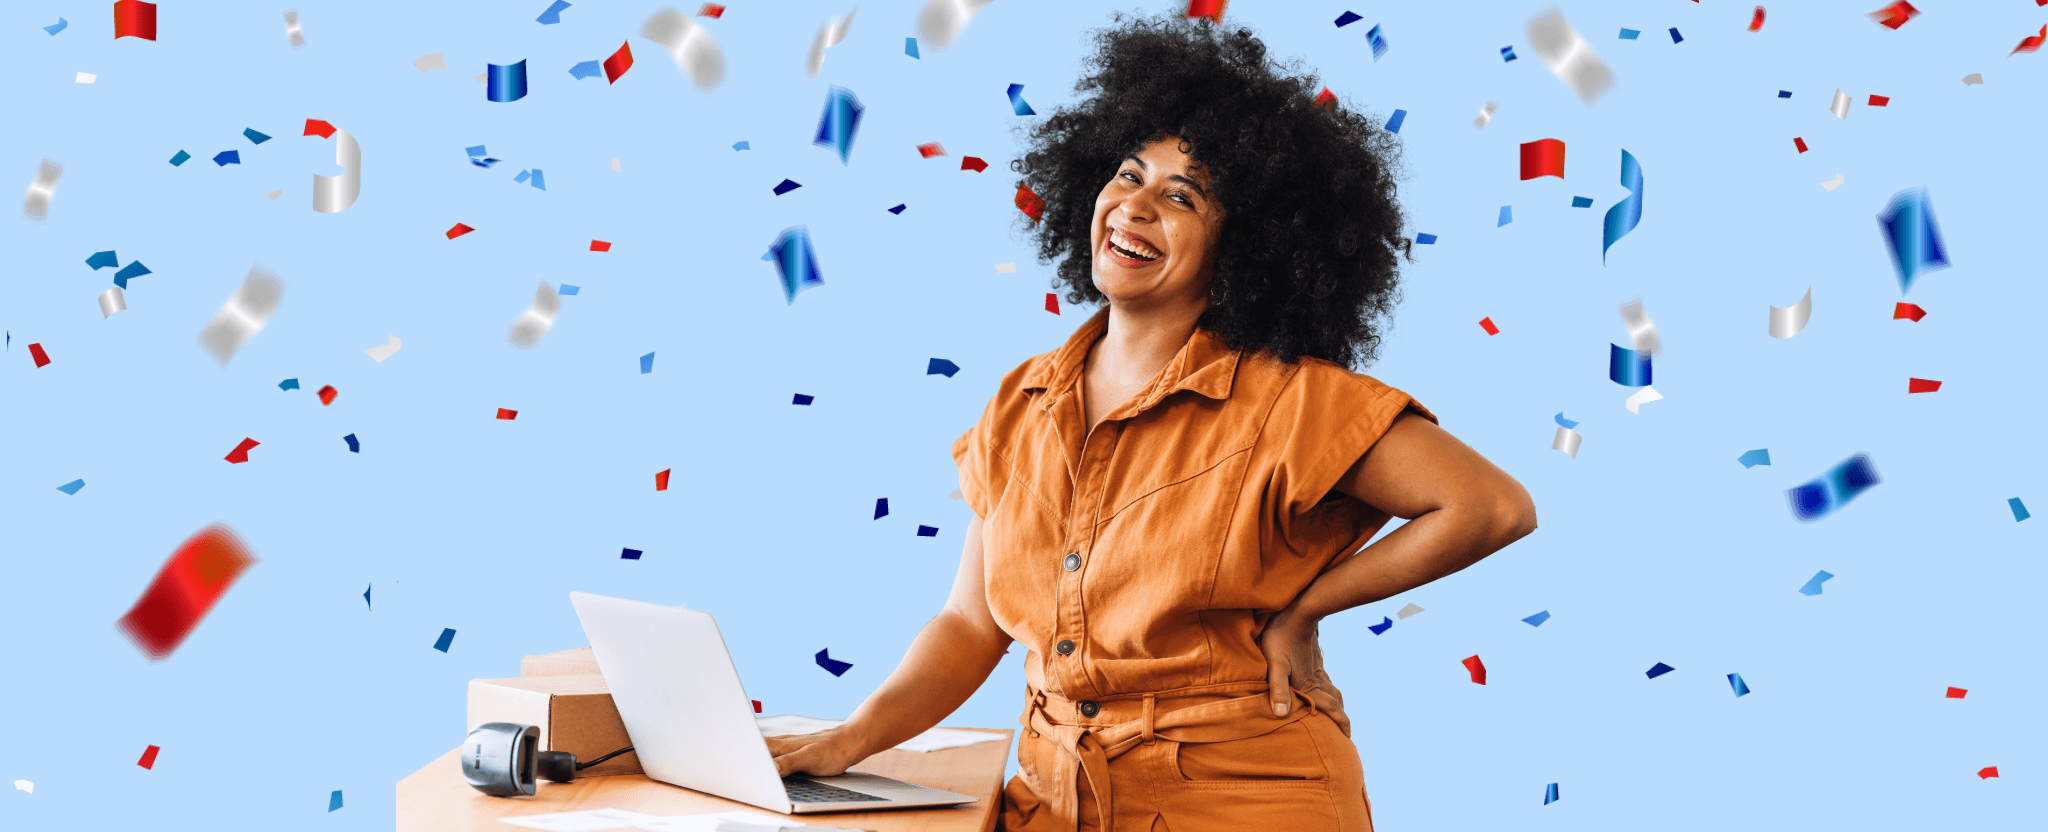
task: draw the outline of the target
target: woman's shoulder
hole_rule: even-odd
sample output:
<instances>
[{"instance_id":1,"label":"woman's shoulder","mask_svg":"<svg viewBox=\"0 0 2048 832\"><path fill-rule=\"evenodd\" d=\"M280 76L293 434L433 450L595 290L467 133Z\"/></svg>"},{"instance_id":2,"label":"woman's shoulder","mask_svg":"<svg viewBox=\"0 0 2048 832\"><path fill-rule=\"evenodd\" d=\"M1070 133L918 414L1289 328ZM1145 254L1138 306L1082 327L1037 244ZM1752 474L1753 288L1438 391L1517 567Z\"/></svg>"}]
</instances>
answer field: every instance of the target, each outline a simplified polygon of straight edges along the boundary
<instances>
[{"instance_id":1,"label":"woman's shoulder","mask_svg":"<svg viewBox=\"0 0 2048 832\"><path fill-rule=\"evenodd\" d=\"M1271 384L1282 394L1311 395L1363 395L1371 397L1406 396L1402 391L1372 376L1321 358L1302 356L1292 363L1285 363L1268 351L1248 356L1240 370L1244 375L1241 380Z\"/></svg>"}]
</instances>

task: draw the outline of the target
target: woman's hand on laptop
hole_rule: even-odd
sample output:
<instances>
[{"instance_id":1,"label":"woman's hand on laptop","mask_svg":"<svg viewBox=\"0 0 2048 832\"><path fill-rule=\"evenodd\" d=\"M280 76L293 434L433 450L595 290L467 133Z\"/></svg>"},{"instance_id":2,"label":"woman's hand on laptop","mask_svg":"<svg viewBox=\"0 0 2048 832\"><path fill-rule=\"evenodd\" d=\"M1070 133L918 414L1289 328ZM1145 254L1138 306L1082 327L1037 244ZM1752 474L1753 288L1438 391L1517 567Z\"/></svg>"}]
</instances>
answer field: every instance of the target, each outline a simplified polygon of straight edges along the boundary
<instances>
[{"instance_id":1,"label":"woman's hand on laptop","mask_svg":"<svg viewBox=\"0 0 2048 832\"><path fill-rule=\"evenodd\" d=\"M810 734L766 737L766 741L780 776L802 773L820 776L838 775L867 755L859 754L854 743L836 728Z\"/></svg>"}]
</instances>

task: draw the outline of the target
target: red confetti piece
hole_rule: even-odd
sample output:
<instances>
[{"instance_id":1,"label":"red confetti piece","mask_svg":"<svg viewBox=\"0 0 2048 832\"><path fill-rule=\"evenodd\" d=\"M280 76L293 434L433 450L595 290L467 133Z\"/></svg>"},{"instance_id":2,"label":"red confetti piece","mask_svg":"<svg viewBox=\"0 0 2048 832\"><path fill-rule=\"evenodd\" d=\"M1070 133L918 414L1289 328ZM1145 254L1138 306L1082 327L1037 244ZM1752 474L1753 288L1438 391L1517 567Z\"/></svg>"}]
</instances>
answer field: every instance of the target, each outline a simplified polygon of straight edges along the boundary
<instances>
[{"instance_id":1,"label":"red confetti piece","mask_svg":"<svg viewBox=\"0 0 2048 832\"><path fill-rule=\"evenodd\" d=\"M1804 143L1803 138L1795 137L1794 142L1799 153L1804 153L1808 151L1808 146Z\"/></svg>"},{"instance_id":2,"label":"red confetti piece","mask_svg":"<svg viewBox=\"0 0 2048 832\"><path fill-rule=\"evenodd\" d=\"M40 343L31 343L28 348L36 367L40 368L51 363L51 360Z\"/></svg>"},{"instance_id":3,"label":"red confetti piece","mask_svg":"<svg viewBox=\"0 0 2048 832\"><path fill-rule=\"evenodd\" d=\"M261 444L251 438L246 438L223 459L233 464L239 464L249 461L248 452Z\"/></svg>"},{"instance_id":4,"label":"red confetti piece","mask_svg":"<svg viewBox=\"0 0 2048 832\"><path fill-rule=\"evenodd\" d=\"M655 478L657 491L664 491L668 489L670 477L672 469L665 469L664 471L657 473Z\"/></svg>"},{"instance_id":5,"label":"red confetti piece","mask_svg":"<svg viewBox=\"0 0 2048 832\"><path fill-rule=\"evenodd\" d=\"M317 135L324 138L330 138L336 130L334 126L323 120L307 119L302 136L310 136Z\"/></svg>"},{"instance_id":6,"label":"red confetti piece","mask_svg":"<svg viewBox=\"0 0 2048 832\"><path fill-rule=\"evenodd\" d=\"M186 540L168 559L133 607L116 624L153 662L167 658L190 633L242 572L257 561L227 525L215 523ZM154 746L145 756L142 765L148 768L155 752Z\"/></svg>"},{"instance_id":7,"label":"red confetti piece","mask_svg":"<svg viewBox=\"0 0 2048 832\"><path fill-rule=\"evenodd\" d=\"M1020 182L1015 199L1015 203L1019 210L1036 223L1041 220L1045 204L1043 200L1025 184Z\"/></svg>"},{"instance_id":8,"label":"red confetti piece","mask_svg":"<svg viewBox=\"0 0 2048 832\"><path fill-rule=\"evenodd\" d=\"M1955 699L1964 699L1967 693L1966 689L1950 686L1946 692L1946 698Z\"/></svg>"},{"instance_id":9,"label":"red confetti piece","mask_svg":"<svg viewBox=\"0 0 2048 832\"><path fill-rule=\"evenodd\" d=\"M1886 107L1891 99L1887 96L1882 96L1873 94L1869 96L1868 102L1868 106L1877 107Z\"/></svg>"},{"instance_id":10,"label":"red confetti piece","mask_svg":"<svg viewBox=\"0 0 2048 832\"><path fill-rule=\"evenodd\" d=\"M1206 17L1220 24L1228 0L1190 0L1187 12L1187 17L1193 19Z\"/></svg>"},{"instance_id":11,"label":"red confetti piece","mask_svg":"<svg viewBox=\"0 0 2048 832\"><path fill-rule=\"evenodd\" d=\"M1931 380L1916 378L1909 378L1909 394L1935 392L1940 389L1942 382L1935 380Z\"/></svg>"},{"instance_id":12,"label":"red confetti piece","mask_svg":"<svg viewBox=\"0 0 2048 832\"><path fill-rule=\"evenodd\" d=\"M2026 37L2020 43L2008 56L2022 52L2035 52L2043 45L2044 41L2048 41L2048 25L2044 25L2038 35Z\"/></svg>"},{"instance_id":13,"label":"red confetti piece","mask_svg":"<svg viewBox=\"0 0 2048 832\"><path fill-rule=\"evenodd\" d=\"M153 765L160 751L160 747L153 745L149 745L138 762L138 765L143 768L153 770Z\"/></svg>"},{"instance_id":14,"label":"red confetti piece","mask_svg":"<svg viewBox=\"0 0 2048 832\"><path fill-rule=\"evenodd\" d=\"M1490 336L1499 334L1498 327L1491 321L1490 316L1481 320L1479 324Z\"/></svg>"},{"instance_id":15,"label":"red confetti piece","mask_svg":"<svg viewBox=\"0 0 2048 832\"><path fill-rule=\"evenodd\" d=\"M755 713L759 714L763 712L763 707L760 700L750 700L753 706Z\"/></svg>"},{"instance_id":16,"label":"red confetti piece","mask_svg":"<svg viewBox=\"0 0 2048 832\"><path fill-rule=\"evenodd\" d=\"M1542 139L1520 145L1520 179L1524 181L1545 176L1554 176L1563 180L1565 174L1566 144L1558 139Z\"/></svg>"},{"instance_id":17,"label":"red confetti piece","mask_svg":"<svg viewBox=\"0 0 2048 832\"><path fill-rule=\"evenodd\" d=\"M593 239L590 244L590 251L597 252L610 252L612 244L608 242Z\"/></svg>"},{"instance_id":18,"label":"red confetti piece","mask_svg":"<svg viewBox=\"0 0 2048 832\"><path fill-rule=\"evenodd\" d=\"M634 62L628 41L622 41L622 47L602 63L608 79L608 84L613 83L630 69Z\"/></svg>"},{"instance_id":19,"label":"red confetti piece","mask_svg":"<svg viewBox=\"0 0 2048 832\"><path fill-rule=\"evenodd\" d=\"M961 170L972 170L976 172L983 172L989 165L983 160L977 157L971 156L965 156L962 161Z\"/></svg>"},{"instance_id":20,"label":"red confetti piece","mask_svg":"<svg viewBox=\"0 0 2048 832\"><path fill-rule=\"evenodd\" d=\"M721 17L726 8L725 6L713 3L704 3L696 15L716 19Z\"/></svg>"},{"instance_id":21,"label":"red confetti piece","mask_svg":"<svg viewBox=\"0 0 2048 832\"><path fill-rule=\"evenodd\" d=\"M1906 23L1910 18L1919 16L1920 12L1909 3L1901 0L1876 11L1867 14L1866 16L1879 24L1891 29L1896 30Z\"/></svg>"},{"instance_id":22,"label":"red confetti piece","mask_svg":"<svg viewBox=\"0 0 2048 832\"><path fill-rule=\"evenodd\" d=\"M1981 779L1989 779L1999 776L1998 770L1996 766L1990 766L1976 772Z\"/></svg>"},{"instance_id":23,"label":"red confetti piece","mask_svg":"<svg viewBox=\"0 0 2048 832\"><path fill-rule=\"evenodd\" d=\"M464 224L458 223L445 233L448 239L454 239L472 232L476 230Z\"/></svg>"},{"instance_id":24,"label":"red confetti piece","mask_svg":"<svg viewBox=\"0 0 2048 832\"><path fill-rule=\"evenodd\" d=\"M1918 323L1927 313L1922 308L1910 303L1899 302L1895 305L1894 320L1901 319L1909 319Z\"/></svg>"},{"instance_id":25,"label":"red confetti piece","mask_svg":"<svg viewBox=\"0 0 2048 832\"><path fill-rule=\"evenodd\" d=\"M1461 661L1468 670L1473 683L1482 685L1486 684L1486 670L1479 656L1475 655Z\"/></svg>"},{"instance_id":26,"label":"red confetti piece","mask_svg":"<svg viewBox=\"0 0 2048 832\"><path fill-rule=\"evenodd\" d=\"M1059 310L1058 299L1056 293L1046 293L1045 310L1056 315L1060 314Z\"/></svg>"},{"instance_id":27,"label":"red confetti piece","mask_svg":"<svg viewBox=\"0 0 2048 832\"><path fill-rule=\"evenodd\" d=\"M1329 110L1333 109L1337 102L1336 96L1325 86L1313 100L1313 106Z\"/></svg>"},{"instance_id":28,"label":"red confetti piece","mask_svg":"<svg viewBox=\"0 0 2048 832\"><path fill-rule=\"evenodd\" d=\"M512 420L516 419L518 411L502 408L498 408L496 418L500 420Z\"/></svg>"},{"instance_id":29,"label":"red confetti piece","mask_svg":"<svg viewBox=\"0 0 2048 832\"><path fill-rule=\"evenodd\" d=\"M941 144L937 142L918 145L917 148L922 158L931 158L937 156L946 156L946 152Z\"/></svg>"},{"instance_id":30,"label":"red confetti piece","mask_svg":"<svg viewBox=\"0 0 2048 832\"><path fill-rule=\"evenodd\" d=\"M323 406L331 405L332 401L336 398L338 391L331 385L326 385L318 390L317 394Z\"/></svg>"},{"instance_id":31,"label":"red confetti piece","mask_svg":"<svg viewBox=\"0 0 2048 832\"><path fill-rule=\"evenodd\" d=\"M153 41L157 40L157 8L156 4L131 0L118 0L114 5L115 38L134 37Z\"/></svg>"},{"instance_id":32,"label":"red confetti piece","mask_svg":"<svg viewBox=\"0 0 2048 832\"><path fill-rule=\"evenodd\" d=\"M1764 7L1758 5L1754 10L1752 19L1748 27L1748 31L1753 32L1759 31L1763 24L1766 16Z\"/></svg>"}]
</instances>

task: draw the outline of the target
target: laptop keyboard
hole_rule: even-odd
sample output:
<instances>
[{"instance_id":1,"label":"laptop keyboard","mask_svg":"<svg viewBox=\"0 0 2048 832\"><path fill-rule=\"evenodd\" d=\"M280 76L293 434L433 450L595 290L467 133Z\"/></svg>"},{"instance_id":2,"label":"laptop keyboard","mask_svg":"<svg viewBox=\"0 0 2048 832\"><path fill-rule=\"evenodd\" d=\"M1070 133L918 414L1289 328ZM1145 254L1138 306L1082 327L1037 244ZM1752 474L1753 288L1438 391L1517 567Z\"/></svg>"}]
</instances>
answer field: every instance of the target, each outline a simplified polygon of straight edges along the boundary
<instances>
[{"instance_id":1,"label":"laptop keyboard","mask_svg":"<svg viewBox=\"0 0 2048 832\"><path fill-rule=\"evenodd\" d=\"M889 799L801 779L785 778L783 782L788 796L793 803L882 802Z\"/></svg>"}]
</instances>

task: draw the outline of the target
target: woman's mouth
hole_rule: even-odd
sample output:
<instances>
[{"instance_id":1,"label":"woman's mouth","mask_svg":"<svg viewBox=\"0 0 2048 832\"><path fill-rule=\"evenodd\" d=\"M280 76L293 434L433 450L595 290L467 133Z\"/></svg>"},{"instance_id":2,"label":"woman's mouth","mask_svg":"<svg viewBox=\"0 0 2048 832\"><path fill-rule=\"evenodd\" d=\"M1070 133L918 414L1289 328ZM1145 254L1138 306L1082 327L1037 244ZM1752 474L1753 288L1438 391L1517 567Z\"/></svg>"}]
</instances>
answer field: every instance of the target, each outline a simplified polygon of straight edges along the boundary
<instances>
[{"instance_id":1,"label":"woman's mouth","mask_svg":"<svg viewBox=\"0 0 2048 832\"><path fill-rule=\"evenodd\" d=\"M1112 253L1123 258L1145 263L1156 261L1162 256L1157 250L1139 240L1127 236L1112 227L1105 243Z\"/></svg>"}]
</instances>

